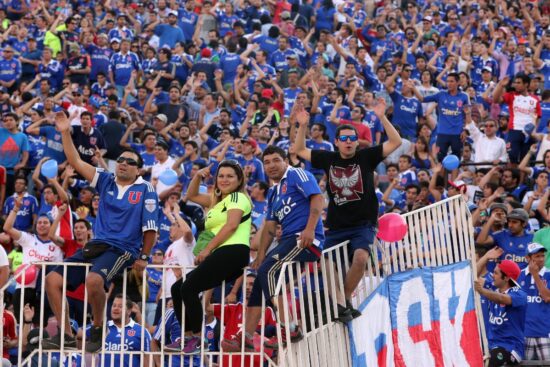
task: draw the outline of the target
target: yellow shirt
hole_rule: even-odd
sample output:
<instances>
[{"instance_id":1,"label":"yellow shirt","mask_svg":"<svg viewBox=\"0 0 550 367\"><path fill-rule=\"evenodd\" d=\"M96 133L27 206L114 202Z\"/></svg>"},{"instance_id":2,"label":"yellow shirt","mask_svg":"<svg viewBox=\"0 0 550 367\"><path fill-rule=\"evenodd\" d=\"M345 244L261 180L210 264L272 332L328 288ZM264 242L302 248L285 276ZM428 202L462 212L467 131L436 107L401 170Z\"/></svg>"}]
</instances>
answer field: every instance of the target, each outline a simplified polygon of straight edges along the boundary
<instances>
[{"instance_id":1,"label":"yellow shirt","mask_svg":"<svg viewBox=\"0 0 550 367\"><path fill-rule=\"evenodd\" d=\"M251 219L250 215L252 208L251 202L246 195L240 192L236 192L227 196L208 211L208 212L205 224L205 229L212 232L215 236L227 222L227 211L234 209L240 209L243 213L243 217L249 215L248 219L240 223L236 231L225 241L218 247L230 245L243 244L248 246L250 245Z\"/></svg>"}]
</instances>

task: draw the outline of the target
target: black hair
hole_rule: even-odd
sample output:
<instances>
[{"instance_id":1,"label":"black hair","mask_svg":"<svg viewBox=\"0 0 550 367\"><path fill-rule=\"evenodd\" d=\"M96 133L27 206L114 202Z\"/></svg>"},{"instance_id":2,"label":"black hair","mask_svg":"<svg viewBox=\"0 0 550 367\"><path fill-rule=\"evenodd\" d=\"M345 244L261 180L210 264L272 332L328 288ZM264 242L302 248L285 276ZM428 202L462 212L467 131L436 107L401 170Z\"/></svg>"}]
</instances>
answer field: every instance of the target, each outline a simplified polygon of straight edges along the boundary
<instances>
[{"instance_id":1,"label":"black hair","mask_svg":"<svg viewBox=\"0 0 550 367\"><path fill-rule=\"evenodd\" d=\"M531 78L527 75L523 73L519 73L521 74L517 74L514 78L514 80L519 79L521 80L523 84L529 84L531 80Z\"/></svg>"},{"instance_id":2,"label":"black hair","mask_svg":"<svg viewBox=\"0 0 550 367\"><path fill-rule=\"evenodd\" d=\"M257 184L259 189L265 192L264 193L264 194L267 193L268 189L269 189L269 185L264 181L257 181L256 184Z\"/></svg>"},{"instance_id":3,"label":"black hair","mask_svg":"<svg viewBox=\"0 0 550 367\"><path fill-rule=\"evenodd\" d=\"M357 130L354 126L347 124L343 124L338 126L335 132L335 136L337 139L340 135L340 132L343 130L350 130L354 131L357 136L358 134Z\"/></svg>"},{"instance_id":4,"label":"black hair","mask_svg":"<svg viewBox=\"0 0 550 367\"><path fill-rule=\"evenodd\" d=\"M74 221L73 226L73 227L78 223L84 223L85 227L86 225L87 230L91 230L92 228L90 222L85 219L78 219Z\"/></svg>"},{"instance_id":5,"label":"black hair","mask_svg":"<svg viewBox=\"0 0 550 367\"><path fill-rule=\"evenodd\" d=\"M50 184L46 184L42 189L41 193L45 192L43 191L48 188L52 190L52 192L56 195L58 195L57 189L55 188L56 187Z\"/></svg>"},{"instance_id":6,"label":"black hair","mask_svg":"<svg viewBox=\"0 0 550 367\"><path fill-rule=\"evenodd\" d=\"M85 111L81 113L80 117L87 116L89 116L92 121L93 119L93 117L92 113L89 112L89 111Z\"/></svg>"},{"instance_id":7,"label":"black hair","mask_svg":"<svg viewBox=\"0 0 550 367\"><path fill-rule=\"evenodd\" d=\"M286 151L279 147L274 145L268 145L264 150L264 151L262 155L262 161L263 161L265 156L273 154L277 154L281 156L283 159L284 160L288 158Z\"/></svg>"},{"instance_id":8,"label":"black hair","mask_svg":"<svg viewBox=\"0 0 550 367\"><path fill-rule=\"evenodd\" d=\"M136 155L137 158L138 168L142 168L143 166L143 159L139 153L135 150L131 148L123 148L121 152L121 154L125 152L129 152L135 155Z\"/></svg>"}]
</instances>

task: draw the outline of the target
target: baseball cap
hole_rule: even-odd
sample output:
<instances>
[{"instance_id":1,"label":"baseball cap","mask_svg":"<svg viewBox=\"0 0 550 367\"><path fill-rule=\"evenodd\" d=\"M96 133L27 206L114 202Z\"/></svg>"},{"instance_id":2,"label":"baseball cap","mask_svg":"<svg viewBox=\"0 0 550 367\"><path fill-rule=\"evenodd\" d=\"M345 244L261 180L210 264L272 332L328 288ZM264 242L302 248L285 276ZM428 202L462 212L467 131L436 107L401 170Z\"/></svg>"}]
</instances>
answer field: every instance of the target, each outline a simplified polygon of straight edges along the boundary
<instances>
[{"instance_id":1,"label":"baseball cap","mask_svg":"<svg viewBox=\"0 0 550 367\"><path fill-rule=\"evenodd\" d=\"M493 211L497 209L502 209L506 214L507 212L507 208L505 204L501 203L494 203L490 205L489 209L489 213L493 213Z\"/></svg>"},{"instance_id":2,"label":"baseball cap","mask_svg":"<svg viewBox=\"0 0 550 367\"><path fill-rule=\"evenodd\" d=\"M263 89L261 93L261 96L265 98L272 98L274 94L273 90L269 89Z\"/></svg>"},{"instance_id":3,"label":"baseball cap","mask_svg":"<svg viewBox=\"0 0 550 367\"><path fill-rule=\"evenodd\" d=\"M456 180L458 181L448 181L449 185L453 186L455 188L460 191L465 190L466 188L466 184L465 182L461 180Z\"/></svg>"},{"instance_id":4,"label":"baseball cap","mask_svg":"<svg viewBox=\"0 0 550 367\"><path fill-rule=\"evenodd\" d=\"M514 219L519 220L525 223L529 220L529 216L527 212L524 209L520 208L515 208L517 209L513 209L508 215L508 219Z\"/></svg>"},{"instance_id":5,"label":"baseball cap","mask_svg":"<svg viewBox=\"0 0 550 367\"><path fill-rule=\"evenodd\" d=\"M432 17L430 16L426 16L421 20L425 21L432 22Z\"/></svg>"},{"instance_id":6,"label":"baseball cap","mask_svg":"<svg viewBox=\"0 0 550 367\"><path fill-rule=\"evenodd\" d=\"M297 55L294 53L290 54L285 57L288 59L298 59L298 55Z\"/></svg>"},{"instance_id":7,"label":"baseball cap","mask_svg":"<svg viewBox=\"0 0 550 367\"><path fill-rule=\"evenodd\" d=\"M503 260L498 265L500 269L504 274L512 279L516 285L518 285L517 280L519 276L521 271L518 265L514 262L510 260Z\"/></svg>"},{"instance_id":8,"label":"baseball cap","mask_svg":"<svg viewBox=\"0 0 550 367\"><path fill-rule=\"evenodd\" d=\"M167 123L167 116L164 114L157 114L155 117L155 119L157 119L163 122L163 123Z\"/></svg>"},{"instance_id":9,"label":"baseball cap","mask_svg":"<svg viewBox=\"0 0 550 367\"><path fill-rule=\"evenodd\" d=\"M252 146L252 147L255 151L258 147L258 145L256 141L256 140L250 137L249 137L242 139L242 141L243 144L247 143Z\"/></svg>"},{"instance_id":10,"label":"baseball cap","mask_svg":"<svg viewBox=\"0 0 550 367\"><path fill-rule=\"evenodd\" d=\"M112 38L110 42L111 43L115 42L119 43L121 42L119 38Z\"/></svg>"},{"instance_id":11,"label":"baseball cap","mask_svg":"<svg viewBox=\"0 0 550 367\"><path fill-rule=\"evenodd\" d=\"M40 339L40 330L39 328L35 328L31 330L30 330L27 335L27 347L28 351L32 351L38 348ZM45 338L49 338L49 333L44 329L42 333L42 338L45 339Z\"/></svg>"},{"instance_id":12,"label":"baseball cap","mask_svg":"<svg viewBox=\"0 0 550 367\"><path fill-rule=\"evenodd\" d=\"M212 56L212 52L209 48L205 48L201 50L201 57L208 58Z\"/></svg>"},{"instance_id":13,"label":"baseball cap","mask_svg":"<svg viewBox=\"0 0 550 367\"><path fill-rule=\"evenodd\" d=\"M492 71L492 67L488 66L484 66L482 70L483 71L487 71L491 73L492 73L493 69Z\"/></svg>"},{"instance_id":14,"label":"baseball cap","mask_svg":"<svg viewBox=\"0 0 550 367\"><path fill-rule=\"evenodd\" d=\"M290 19L291 15L289 11L283 11L281 14L281 18L284 20L286 20Z\"/></svg>"},{"instance_id":15,"label":"baseball cap","mask_svg":"<svg viewBox=\"0 0 550 367\"><path fill-rule=\"evenodd\" d=\"M173 15L177 17L178 16L178 12L174 10L169 10L167 14L169 15Z\"/></svg>"},{"instance_id":16,"label":"baseball cap","mask_svg":"<svg viewBox=\"0 0 550 367\"><path fill-rule=\"evenodd\" d=\"M526 255L532 255L541 251L547 252L547 249L542 245L539 243L533 242L527 245Z\"/></svg>"}]
</instances>

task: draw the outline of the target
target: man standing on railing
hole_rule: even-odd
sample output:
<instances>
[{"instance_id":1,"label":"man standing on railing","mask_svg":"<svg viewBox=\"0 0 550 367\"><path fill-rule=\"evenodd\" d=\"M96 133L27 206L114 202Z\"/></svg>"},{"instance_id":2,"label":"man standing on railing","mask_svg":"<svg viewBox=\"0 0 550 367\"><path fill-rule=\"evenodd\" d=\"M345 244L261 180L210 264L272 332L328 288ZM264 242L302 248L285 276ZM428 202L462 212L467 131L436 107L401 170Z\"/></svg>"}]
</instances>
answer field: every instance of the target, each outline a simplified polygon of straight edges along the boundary
<instances>
[{"instance_id":1,"label":"man standing on railing","mask_svg":"<svg viewBox=\"0 0 550 367\"><path fill-rule=\"evenodd\" d=\"M525 326L525 335L526 339L525 348L525 360L541 360L546 361L550 360L550 291L549 287L550 281L550 271L544 266L547 249L538 243L534 242L528 245L526 255L528 262L528 266L521 273L518 279L518 282L527 295L527 316Z\"/></svg>"},{"instance_id":2,"label":"man standing on railing","mask_svg":"<svg viewBox=\"0 0 550 367\"><path fill-rule=\"evenodd\" d=\"M481 278L475 281L475 290L482 296L486 297L489 301L489 341L490 356L489 367L496 367L519 364L524 354L524 328L527 304L527 296L517 282L521 271L517 264L510 260L505 260L496 266L493 275L493 290L485 289L485 279Z\"/></svg>"},{"instance_id":3,"label":"man standing on railing","mask_svg":"<svg viewBox=\"0 0 550 367\"><path fill-rule=\"evenodd\" d=\"M147 265L150 251L156 239L158 211L158 198L154 188L139 176L142 160L140 155L133 151L125 151L117 158L116 176L95 168L81 159L73 143L70 132L70 122L64 113L56 113L56 129L61 133L63 146L69 164L98 190L100 195L99 212L94 227L95 238L64 262L71 263L92 263L87 276L85 267L67 266L67 271L60 265L46 277L46 288L50 304L62 331L55 336L43 341L43 349L60 349L64 329L64 348L76 348L76 340L71 333L68 316L68 309L62 316L63 291L63 282L67 281L67 290L75 290L80 284L85 283L93 317L93 324L86 345L86 351L93 354L102 348L103 323L106 293L112 279L133 264L135 268L142 271Z\"/></svg>"},{"instance_id":4,"label":"man standing on railing","mask_svg":"<svg viewBox=\"0 0 550 367\"><path fill-rule=\"evenodd\" d=\"M381 161L401 145L401 137L385 115L386 105L384 99L378 98L378 104L372 109L381 121L388 137L387 141L380 145L365 149L358 150L358 140L357 131L351 125L341 125L337 128L335 144L339 152L307 149L305 143L305 137L309 122L309 114L302 109L297 116L299 127L296 139L296 151L301 158L311 161L313 168L323 168L328 178L327 190L330 198L326 224L328 228L327 235L326 248L330 248L348 240L348 253L352 262L348 272L345 277L344 289L345 305L339 305L339 320L348 323L353 317L357 317L361 314L352 308L350 300L355 289L364 276L371 248L374 243L378 219L378 201L375 193L374 178L374 170Z\"/></svg>"},{"instance_id":5,"label":"man standing on railing","mask_svg":"<svg viewBox=\"0 0 550 367\"><path fill-rule=\"evenodd\" d=\"M271 145L264 150L262 158L266 174L275 184L268 193L268 206L266 220L262 229L259 249L253 267L259 269L248 302L247 311L245 315L244 342L244 351L255 352L253 336L262 315L262 292L268 305L276 295L276 288L284 262L317 262L323 249L324 233L321 218L324 202L320 189L313 175L309 172L289 166L286 152L281 148ZM282 339L285 344L289 332L290 342L296 342L302 339L303 335L295 320L285 320L283 308L283 295L278 298L278 310L279 321L282 325ZM221 346L225 352L236 352L241 350L243 330L233 337L222 341ZM275 235L277 224L281 224L282 234L279 243L266 257L266 251L271 244ZM278 341L276 336L265 343L266 348L278 349ZM286 288L283 284L280 292L286 296Z\"/></svg>"}]
</instances>

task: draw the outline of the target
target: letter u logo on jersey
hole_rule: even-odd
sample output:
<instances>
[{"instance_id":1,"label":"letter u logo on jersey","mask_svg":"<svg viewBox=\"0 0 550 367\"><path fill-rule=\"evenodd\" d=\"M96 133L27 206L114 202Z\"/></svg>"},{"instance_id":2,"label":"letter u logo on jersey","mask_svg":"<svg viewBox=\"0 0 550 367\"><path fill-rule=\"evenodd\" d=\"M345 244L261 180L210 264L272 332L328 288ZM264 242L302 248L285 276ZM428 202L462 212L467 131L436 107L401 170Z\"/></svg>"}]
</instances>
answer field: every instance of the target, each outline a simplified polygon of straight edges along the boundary
<instances>
[{"instance_id":1,"label":"letter u logo on jersey","mask_svg":"<svg viewBox=\"0 0 550 367\"><path fill-rule=\"evenodd\" d=\"M131 191L128 196L128 200L131 204L135 204L139 203L141 198L142 192Z\"/></svg>"}]
</instances>

